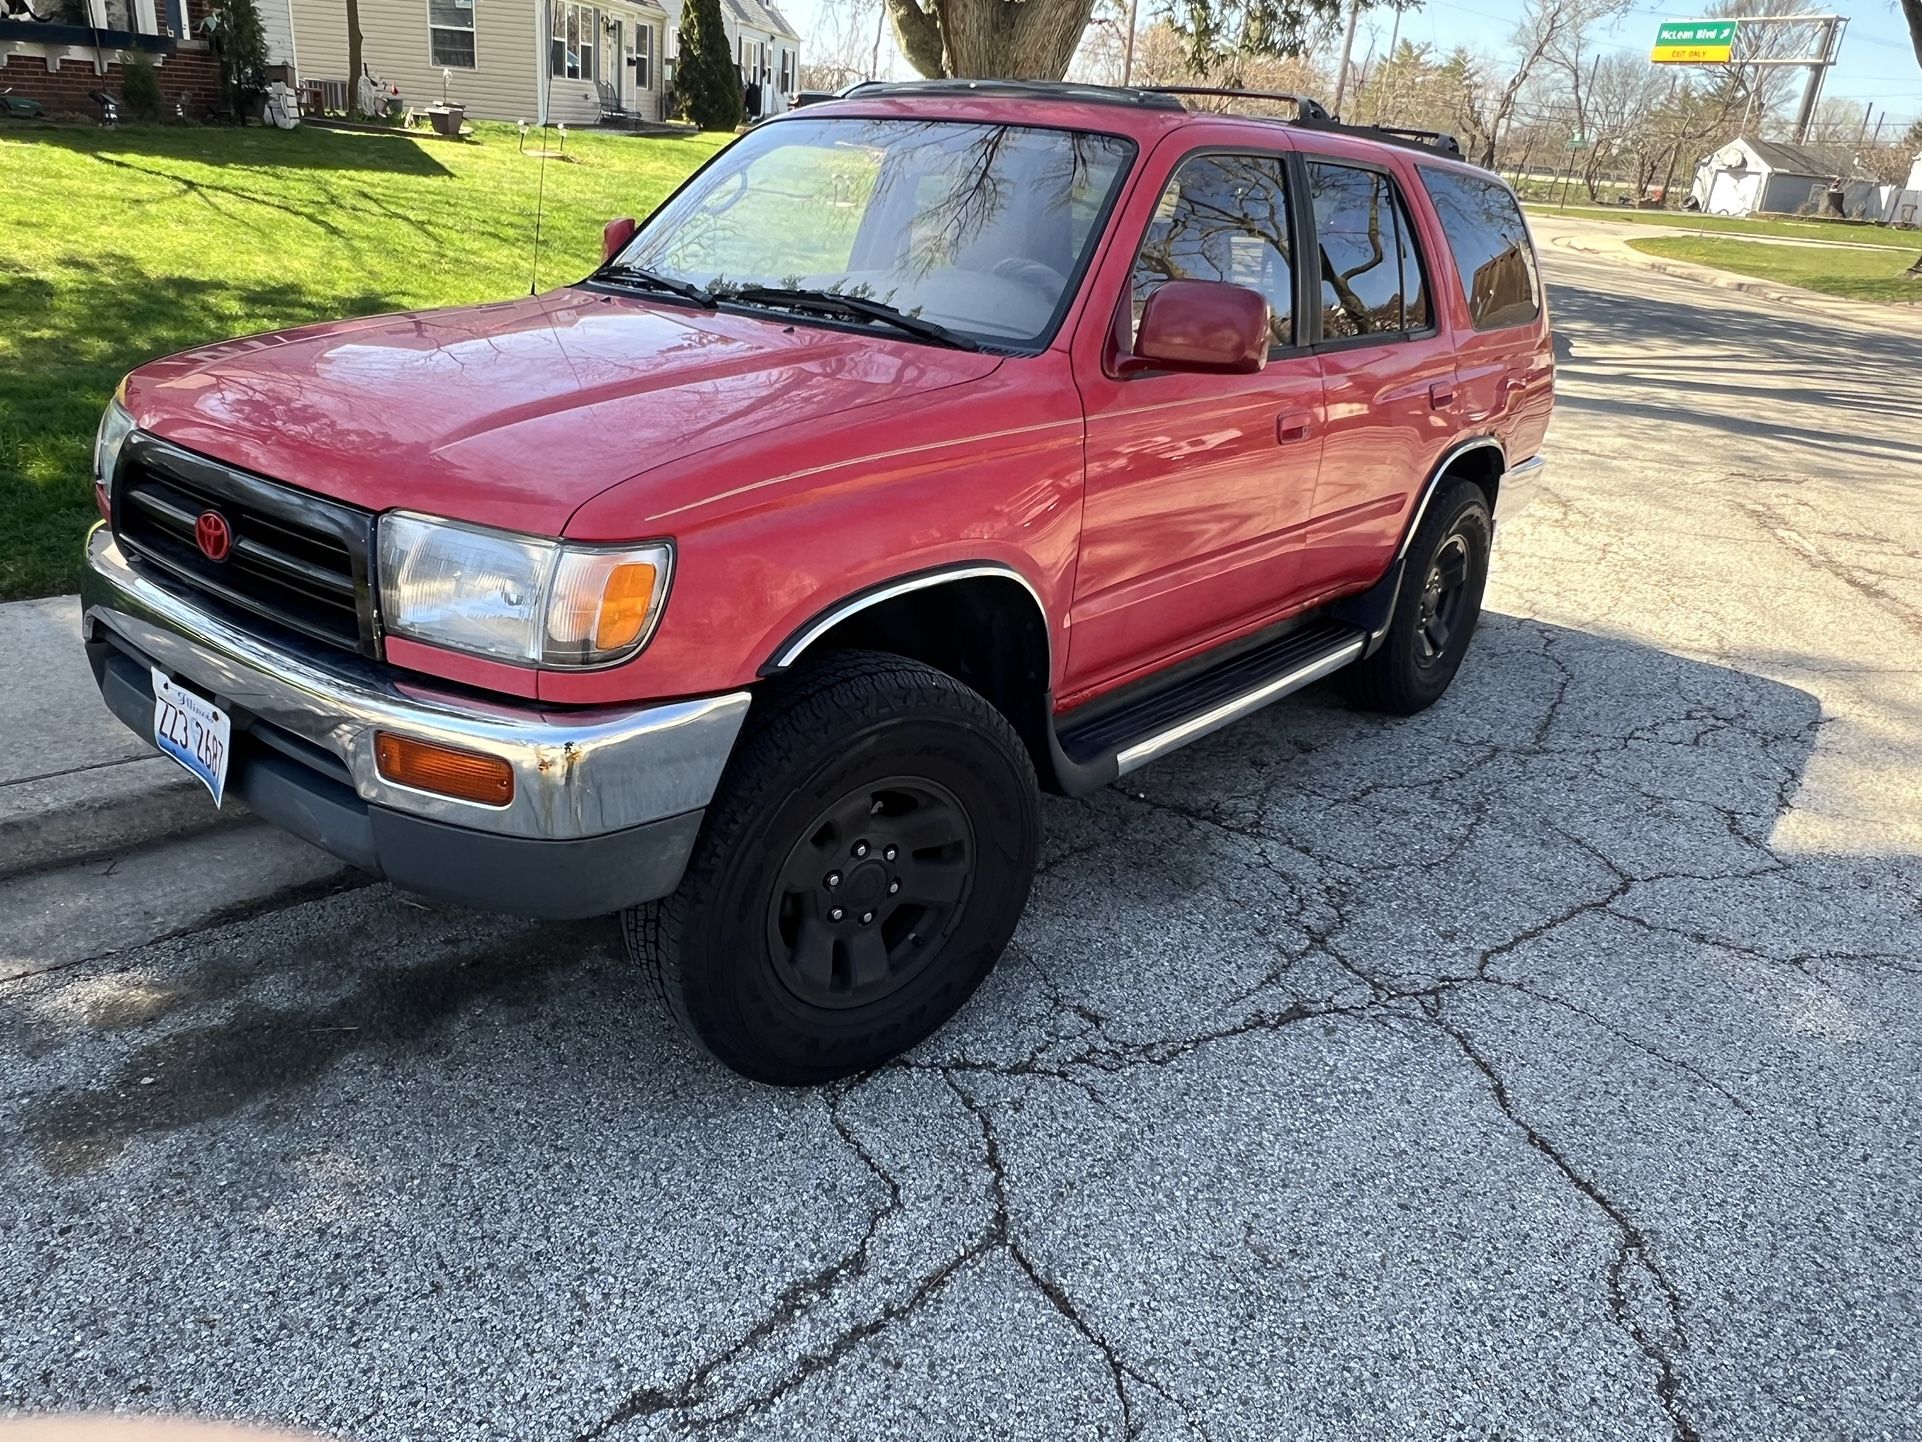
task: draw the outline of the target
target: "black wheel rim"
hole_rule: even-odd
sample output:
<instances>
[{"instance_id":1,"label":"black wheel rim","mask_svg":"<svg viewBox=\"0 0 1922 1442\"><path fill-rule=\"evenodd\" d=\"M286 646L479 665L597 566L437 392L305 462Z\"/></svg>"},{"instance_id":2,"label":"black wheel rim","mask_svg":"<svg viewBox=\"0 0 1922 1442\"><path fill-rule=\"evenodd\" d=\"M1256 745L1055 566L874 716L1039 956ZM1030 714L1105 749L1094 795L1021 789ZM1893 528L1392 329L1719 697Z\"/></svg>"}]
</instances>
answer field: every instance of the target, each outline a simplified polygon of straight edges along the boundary
<instances>
[{"instance_id":1,"label":"black wheel rim","mask_svg":"<svg viewBox=\"0 0 1922 1442\"><path fill-rule=\"evenodd\" d=\"M1416 659L1423 665L1434 665L1444 657L1462 622L1467 603L1470 553L1467 539L1458 531L1448 534L1437 552L1426 579L1417 611L1415 638Z\"/></svg>"},{"instance_id":2,"label":"black wheel rim","mask_svg":"<svg viewBox=\"0 0 1922 1442\"><path fill-rule=\"evenodd\" d=\"M872 1004L902 989L933 960L961 918L971 891L976 853L972 820L953 793L926 778L892 778L856 788L819 813L790 851L779 872L767 919L767 942L779 977L797 998L816 1007L843 1008Z\"/></svg>"}]
</instances>

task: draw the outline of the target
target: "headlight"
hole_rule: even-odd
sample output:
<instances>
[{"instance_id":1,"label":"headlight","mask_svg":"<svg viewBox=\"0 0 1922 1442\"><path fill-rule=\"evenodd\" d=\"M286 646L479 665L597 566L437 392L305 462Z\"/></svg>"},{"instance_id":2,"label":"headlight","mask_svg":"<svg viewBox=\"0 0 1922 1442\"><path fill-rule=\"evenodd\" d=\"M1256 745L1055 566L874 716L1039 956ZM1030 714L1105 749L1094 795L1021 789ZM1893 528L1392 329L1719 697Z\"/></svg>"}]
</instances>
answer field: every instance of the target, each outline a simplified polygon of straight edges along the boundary
<instances>
[{"instance_id":1,"label":"headlight","mask_svg":"<svg viewBox=\"0 0 1922 1442\"><path fill-rule=\"evenodd\" d=\"M93 458L93 472L96 482L104 486L110 484L120 452L126 440L135 428L135 421L120 400L120 392L116 391L114 398L109 401L98 427Z\"/></svg>"},{"instance_id":2,"label":"headlight","mask_svg":"<svg viewBox=\"0 0 1922 1442\"><path fill-rule=\"evenodd\" d=\"M392 511L378 518L378 567L384 626L389 632L439 646L521 664L575 668L603 665L632 655L645 644L657 622L669 582L673 549L666 542L615 548L571 544Z\"/></svg>"}]
</instances>

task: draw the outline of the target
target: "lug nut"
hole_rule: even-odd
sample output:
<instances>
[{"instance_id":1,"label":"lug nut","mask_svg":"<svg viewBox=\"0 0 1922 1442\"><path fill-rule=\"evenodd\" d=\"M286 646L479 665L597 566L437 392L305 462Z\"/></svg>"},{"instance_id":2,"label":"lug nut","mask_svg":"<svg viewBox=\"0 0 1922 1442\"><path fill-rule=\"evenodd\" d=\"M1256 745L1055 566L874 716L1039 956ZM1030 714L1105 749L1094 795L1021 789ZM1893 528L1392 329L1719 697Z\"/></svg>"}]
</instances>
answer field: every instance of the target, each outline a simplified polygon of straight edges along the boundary
<instances>
[{"instance_id":1,"label":"lug nut","mask_svg":"<svg viewBox=\"0 0 1922 1442\"><path fill-rule=\"evenodd\" d=\"M898 852L898 848L893 845L889 845L884 850L883 855L885 860L891 862L896 859Z\"/></svg>"},{"instance_id":2,"label":"lug nut","mask_svg":"<svg viewBox=\"0 0 1922 1442\"><path fill-rule=\"evenodd\" d=\"M897 880L889 882L888 893L891 895L899 892L901 883Z\"/></svg>"},{"instance_id":3,"label":"lug nut","mask_svg":"<svg viewBox=\"0 0 1922 1442\"><path fill-rule=\"evenodd\" d=\"M844 919L845 913L842 908L836 907L830 910L829 915L829 921L838 922Z\"/></svg>"},{"instance_id":4,"label":"lug nut","mask_svg":"<svg viewBox=\"0 0 1922 1442\"><path fill-rule=\"evenodd\" d=\"M870 924L873 920L874 916L874 912L867 912L862 914L860 919L862 925Z\"/></svg>"},{"instance_id":5,"label":"lug nut","mask_svg":"<svg viewBox=\"0 0 1922 1442\"><path fill-rule=\"evenodd\" d=\"M824 886L831 890L836 888L841 883L842 875L837 871L832 871L824 878Z\"/></svg>"},{"instance_id":6,"label":"lug nut","mask_svg":"<svg viewBox=\"0 0 1922 1442\"><path fill-rule=\"evenodd\" d=\"M852 855L857 858L863 858L869 853L869 845L864 841L857 841L852 848Z\"/></svg>"}]
</instances>

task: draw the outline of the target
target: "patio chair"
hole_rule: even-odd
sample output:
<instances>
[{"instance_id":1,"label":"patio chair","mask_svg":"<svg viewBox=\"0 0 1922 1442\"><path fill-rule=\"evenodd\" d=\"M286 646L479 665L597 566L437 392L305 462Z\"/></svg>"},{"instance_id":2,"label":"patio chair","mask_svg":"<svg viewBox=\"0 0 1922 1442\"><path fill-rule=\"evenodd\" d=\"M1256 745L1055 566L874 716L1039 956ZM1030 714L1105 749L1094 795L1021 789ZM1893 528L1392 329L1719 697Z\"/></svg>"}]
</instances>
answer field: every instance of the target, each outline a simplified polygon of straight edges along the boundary
<instances>
[{"instance_id":1,"label":"patio chair","mask_svg":"<svg viewBox=\"0 0 1922 1442\"><path fill-rule=\"evenodd\" d=\"M632 117L622 104L614 86L607 82L596 82L600 100L600 119L602 123L617 122L624 122Z\"/></svg>"}]
</instances>

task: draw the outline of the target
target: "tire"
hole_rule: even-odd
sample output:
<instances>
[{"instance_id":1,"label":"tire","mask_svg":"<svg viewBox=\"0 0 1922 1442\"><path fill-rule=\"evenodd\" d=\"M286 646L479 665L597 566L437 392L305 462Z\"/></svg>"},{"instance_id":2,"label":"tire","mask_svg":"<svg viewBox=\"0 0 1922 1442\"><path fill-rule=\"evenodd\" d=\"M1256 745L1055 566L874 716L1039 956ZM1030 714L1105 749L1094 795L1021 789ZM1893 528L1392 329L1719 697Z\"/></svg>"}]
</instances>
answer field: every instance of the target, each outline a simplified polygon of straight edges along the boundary
<instances>
[{"instance_id":1,"label":"tire","mask_svg":"<svg viewBox=\"0 0 1922 1442\"><path fill-rule=\"evenodd\" d=\"M1337 674L1342 689L1352 703L1364 709L1395 715L1412 715L1435 703L1446 692L1462 662L1478 622L1487 577L1493 526L1485 493L1472 481L1456 480L1438 494L1411 541L1387 636L1372 655Z\"/></svg>"},{"instance_id":2,"label":"tire","mask_svg":"<svg viewBox=\"0 0 1922 1442\"><path fill-rule=\"evenodd\" d=\"M784 1085L810 1085L871 1069L911 1048L945 1023L973 993L1005 948L1028 898L1040 841L1039 791L1028 751L1004 717L980 695L946 674L891 654L842 653L803 673L764 682L701 830L680 887L670 898L622 916L629 947L687 1033L723 1063L749 1078Z\"/></svg>"}]
</instances>

